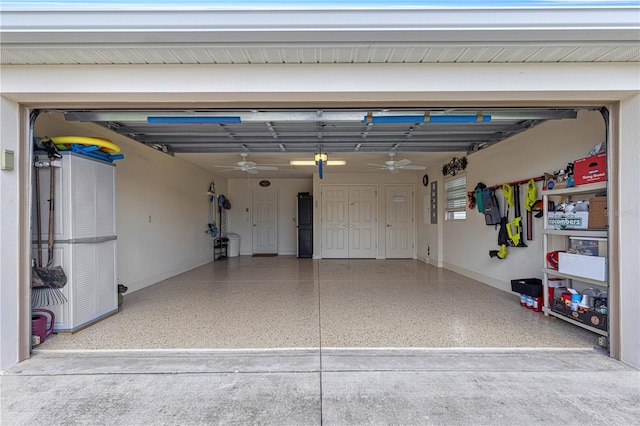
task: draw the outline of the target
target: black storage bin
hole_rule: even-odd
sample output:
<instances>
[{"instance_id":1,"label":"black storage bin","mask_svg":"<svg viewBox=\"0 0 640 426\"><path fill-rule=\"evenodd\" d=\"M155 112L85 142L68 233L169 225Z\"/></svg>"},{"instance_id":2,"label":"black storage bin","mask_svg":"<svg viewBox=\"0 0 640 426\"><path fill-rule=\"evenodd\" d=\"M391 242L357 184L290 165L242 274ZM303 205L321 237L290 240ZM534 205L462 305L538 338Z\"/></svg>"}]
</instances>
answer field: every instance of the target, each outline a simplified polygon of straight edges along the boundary
<instances>
[{"instance_id":1,"label":"black storage bin","mask_svg":"<svg viewBox=\"0 0 640 426\"><path fill-rule=\"evenodd\" d=\"M533 297L542 297L543 293L542 280L537 278L527 278L523 279L517 279L511 281L511 285L512 291Z\"/></svg>"}]
</instances>

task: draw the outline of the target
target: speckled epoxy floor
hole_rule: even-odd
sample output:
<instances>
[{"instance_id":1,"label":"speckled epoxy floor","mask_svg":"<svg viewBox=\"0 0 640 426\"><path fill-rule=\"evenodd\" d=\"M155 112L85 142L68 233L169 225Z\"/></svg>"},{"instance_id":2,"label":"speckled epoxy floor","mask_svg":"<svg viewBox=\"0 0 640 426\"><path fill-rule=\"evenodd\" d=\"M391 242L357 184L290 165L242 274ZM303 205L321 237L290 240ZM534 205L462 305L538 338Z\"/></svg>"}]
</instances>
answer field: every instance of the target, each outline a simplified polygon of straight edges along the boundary
<instances>
[{"instance_id":1,"label":"speckled epoxy floor","mask_svg":"<svg viewBox=\"0 0 640 426\"><path fill-rule=\"evenodd\" d=\"M441 348L446 347L521 347L590 348L598 345L595 334L520 306L517 296L501 291L455 273L412 260L311 260L285 256L257 257L240 256L208 264L125 296L123 308L121 312L72 335L52 335L37 349L87 349L230 348L405 347Z\"/></svg>"}]
</instances>

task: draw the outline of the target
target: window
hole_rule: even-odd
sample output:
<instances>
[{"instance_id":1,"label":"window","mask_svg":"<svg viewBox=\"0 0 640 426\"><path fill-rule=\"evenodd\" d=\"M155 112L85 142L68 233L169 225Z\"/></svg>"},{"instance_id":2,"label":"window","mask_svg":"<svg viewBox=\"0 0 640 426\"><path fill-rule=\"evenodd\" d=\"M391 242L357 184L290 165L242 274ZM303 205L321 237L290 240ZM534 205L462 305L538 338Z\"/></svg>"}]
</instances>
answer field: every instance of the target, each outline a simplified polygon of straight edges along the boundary
<instances>
[{"instance_id":1,"label":"window","mask_svg":"<svg viewBox=\"0 0 640 426\"><path fill-rule=\"evenodd\" d=\"M466 176L459 176L449 180L444 183L446 200L445 207L445 220L466 220Z\"/></svg>"}]
</instances>

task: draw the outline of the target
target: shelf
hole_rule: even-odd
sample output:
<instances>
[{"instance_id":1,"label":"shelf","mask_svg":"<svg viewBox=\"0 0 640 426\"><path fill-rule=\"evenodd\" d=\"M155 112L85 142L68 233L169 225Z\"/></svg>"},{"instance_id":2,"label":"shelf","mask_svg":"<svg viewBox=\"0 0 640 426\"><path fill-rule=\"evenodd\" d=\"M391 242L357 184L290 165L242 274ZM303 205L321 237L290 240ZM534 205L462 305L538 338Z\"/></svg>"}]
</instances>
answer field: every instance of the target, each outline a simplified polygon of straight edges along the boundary
<instances>
[{"instance_id":1,"label":"shelf","mask_svg":"<svg viewBox=\"0 0 640 426\"><path fill-rule=\"evenodd\" d=\"M543 273L544 273L558 277L570 279L572 280L584 282L589 284L596 285L602 287L608 287L608 282L604 281L596 280L588 278L572 275L558 272L557 270L549 268L543 268Z\"/></svg>"},{"instance_id":2,"label":"shelf","mask_svg":"<svg viewBox=\"0 0 640 426\"><path fill-rule=\"evenodd\" d=\"M554 311L548 307L543 307L542 309L545 314L554 316L568 322L580 327L588 330L595 333L608 337L608 332L585 324L575 320L561 313Z\"/></svg>"},{"instance_id":3,"label":"shelf","mask_svg":"<svg viewBox=\"0 0 640 426\"><path fill-rule=\"evenodd\" d=\"M571 195L575 195L591 193L602 191L607 189L607 182L607 181L590 184L582 185L574 187L551 190L546 190L540 191L542 195L550 196Z\"/></svg>"},{"instance_id":4,"label":"shelf","mask_svg":"<svg viewBox=\"0 0 640 426\"><path fill-rule=\"evenodd\" d=\"M557 230L547 229L542 232L548 235L554 235L571 236L582 237L603 238L607 238L608 234L608 230L590 229L571 229Z\"/></svg>"},{"instance_id":5,"label":"shelf","mask_svg":"<svg viewBox=\"0 0 640 426\"><path fill-rule=\"evenodd\" d=\"M559 196L567 196L587 194L594 194L607 191L607 181L584 185L575 187L541 191L543 198L543 206L544 228L542 233L543 241L543 252L547 252L550 248L550 241L554 240L552 236L561 236L565 238L566 247L570 237L597 238L608 238L608 230L604 229L547 229L548 215L548 197ZM549 277L552 276L585 283L605 289L608 288L608 282L578 276L559 272L558 270L549 268L546 257L543 262L542 272L544 273L543 282L544 292L545 296L549 294ZM584 323L562 312L553 310L550 306L543 306L542 309L545 315L550 315L556 317L572 324L600 335L608 337L608 332ZM566 285L572 287L573 283Z\"/></svg>"}]
</instances>

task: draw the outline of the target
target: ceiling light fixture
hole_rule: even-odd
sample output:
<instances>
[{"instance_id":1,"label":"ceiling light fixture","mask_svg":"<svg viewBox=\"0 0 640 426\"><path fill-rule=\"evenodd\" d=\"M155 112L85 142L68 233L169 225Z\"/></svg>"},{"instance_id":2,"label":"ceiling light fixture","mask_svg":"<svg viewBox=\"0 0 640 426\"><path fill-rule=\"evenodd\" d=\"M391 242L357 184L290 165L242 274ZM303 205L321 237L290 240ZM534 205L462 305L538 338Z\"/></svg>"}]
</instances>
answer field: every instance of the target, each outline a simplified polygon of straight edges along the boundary
<instances>
[{"instance_id":1,"label":"ceiling light fixture","mask_svg":"<svg viewBox=\"0 0 640 426\"><path fill-rule=\"evenodd\" d=\"M293 166L316 166L318 163L314 160L289 160L289 164ZM346 160L327 160L323 162L323 166L344 166L347 164Z\"/></svg>"}]
</instances>

